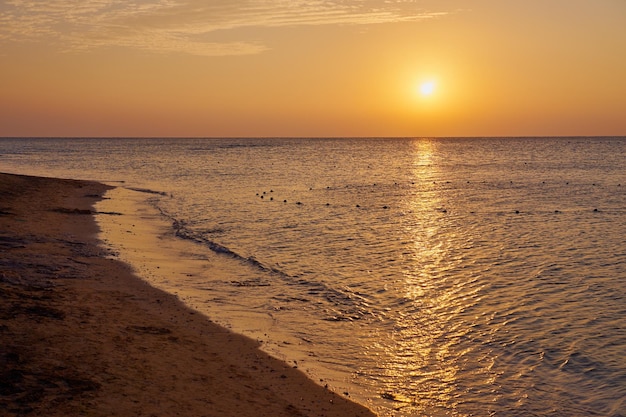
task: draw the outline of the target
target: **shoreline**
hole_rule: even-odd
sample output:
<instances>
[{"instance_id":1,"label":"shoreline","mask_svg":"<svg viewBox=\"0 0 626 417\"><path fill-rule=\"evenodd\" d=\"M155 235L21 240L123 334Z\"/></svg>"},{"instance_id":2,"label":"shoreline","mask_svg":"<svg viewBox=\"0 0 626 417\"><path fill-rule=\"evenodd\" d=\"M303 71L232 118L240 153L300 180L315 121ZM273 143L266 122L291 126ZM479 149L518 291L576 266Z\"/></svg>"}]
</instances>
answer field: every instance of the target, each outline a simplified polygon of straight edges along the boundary
<instances>
[{"instance_id":1,"label":"shoreline","mask_svg":"<svg viewBox=\"0 0 626 417\"><path fill-rule=\"evenodd\" d=\"M113 415L260 416L375 416L371 411L316 384L300 371L260 350L257 341L233 333L187 307L175 296L154 288L136 276L126 264L108 257L96 237L98 229L94 216L113 216L117 213L95 213L93 206L111 186L94 182L0 174L0 244L3 254L0 265L0 407L7 416L28 414L32 416L90 415L95 416Z\"/></svg>"},{"instance_id":2,"label":"shoreline","mask_svg":"<svg viewBox=\"0 0 626 417\"><path fill-rule=\"evenodd\" d=\"M106 248L112 253L114 258L130 265L140 279L161 290L174 295L185 305L221 326L258 342L259 349L284 362L294 365L318 385L325 387L375 411L377 397L350 380L350 370L341 371L328 365L314 350L314 341L294 334L288 323L284 323L267 311L259 311L253 307L262 301L246 290L239 293L236 289L239 283L245 283L256 270L250 269L238 260L212 251L202 244L178 237L171 218L158 209L152 199L169 198L160 192L123 186L119 186L106 191L104 198L95 205L97 212L118 212L124 215L95 216L100 229L99 237ZM223 294L225 282L228 290L233 299L229 301L229 294ZM251 301L236 300L241 297ZM153 194L162 194L156 198Z\"/></svg>"}]
</instances>

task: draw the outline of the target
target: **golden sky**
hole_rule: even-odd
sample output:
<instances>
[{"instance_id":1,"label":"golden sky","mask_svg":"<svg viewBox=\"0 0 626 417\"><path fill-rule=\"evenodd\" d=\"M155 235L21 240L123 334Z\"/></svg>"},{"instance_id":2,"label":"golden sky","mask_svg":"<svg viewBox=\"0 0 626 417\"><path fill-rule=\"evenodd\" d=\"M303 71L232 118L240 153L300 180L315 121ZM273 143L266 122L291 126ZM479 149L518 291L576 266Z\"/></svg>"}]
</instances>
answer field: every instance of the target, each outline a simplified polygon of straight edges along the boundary
<instances>
[{"instance_id":1,"label":"golden sky","mask_svg":"<svg viewBox=\"0 0 626 417\"><path fill-rule=\"evenodd\" d=\"M626 0L133 0L5 0L0 3L0 136L523 136L562 135L626 135Z\"/></svg>"}]
</instances>

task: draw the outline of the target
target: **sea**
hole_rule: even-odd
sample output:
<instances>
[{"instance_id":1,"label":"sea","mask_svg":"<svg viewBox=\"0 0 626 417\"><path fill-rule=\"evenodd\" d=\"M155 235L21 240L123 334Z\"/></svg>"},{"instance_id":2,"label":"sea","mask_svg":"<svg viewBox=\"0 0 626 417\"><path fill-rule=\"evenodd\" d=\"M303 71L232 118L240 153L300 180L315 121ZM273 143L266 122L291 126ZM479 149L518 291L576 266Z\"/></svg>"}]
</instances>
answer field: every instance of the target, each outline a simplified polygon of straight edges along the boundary
<instances>
[{"instance_id":1,"label":"sea","mask_svg":"<svg viewBox=\"0 0 626 417\"><path fill-rule=\"evenodd\" d=\"M141 277L174 294L214 321L257 340L262 348L308 374L311 378L384 416L626 416L626 137L530 138L5 138L0 139L0 172L105 181L131 194L162 222L161 238L181 244L180 272L163 277L134 264ZM114 255L124 259L124 242L108 242ZM188 272L186 263L194 261L193 273Z\"/></svg>"}]
</instances>

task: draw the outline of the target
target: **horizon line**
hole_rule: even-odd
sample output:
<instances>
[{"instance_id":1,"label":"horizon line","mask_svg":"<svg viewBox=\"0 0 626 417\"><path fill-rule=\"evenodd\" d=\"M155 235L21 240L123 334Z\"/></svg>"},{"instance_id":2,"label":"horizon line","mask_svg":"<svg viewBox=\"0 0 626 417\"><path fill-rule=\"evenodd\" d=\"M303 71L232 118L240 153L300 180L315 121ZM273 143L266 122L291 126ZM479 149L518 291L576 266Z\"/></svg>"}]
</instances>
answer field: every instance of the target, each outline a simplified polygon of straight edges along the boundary
<instances>
[{"instance_id":1,"label":"horizon line","mask_svg":"<svg viewBox=\"0 0 626 417\"><path fill-rule=\"evenodd\" d=\"M622 135L513 135L509 136L505 135L485 135L463 136L421 136L417 135L413 136L275 136L271 135L265 136L120 136L66 136L62 135L56 136L0 136L0 140L7 139L495 139L499 138L506 139L521 139L574 138L626 138L626 134Z\"/></svg>"}]
</instances>

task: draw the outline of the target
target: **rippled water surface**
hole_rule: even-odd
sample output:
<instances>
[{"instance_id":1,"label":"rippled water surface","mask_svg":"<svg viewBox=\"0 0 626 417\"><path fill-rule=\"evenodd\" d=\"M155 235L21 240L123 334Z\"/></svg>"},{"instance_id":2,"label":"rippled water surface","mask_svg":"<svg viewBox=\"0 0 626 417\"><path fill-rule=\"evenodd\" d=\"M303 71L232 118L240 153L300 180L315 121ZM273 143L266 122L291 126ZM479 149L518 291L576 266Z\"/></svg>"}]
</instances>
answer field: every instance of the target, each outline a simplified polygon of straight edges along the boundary
<instances>
[{"instance_id":1,"label":"rippled water surface","mask_svg":"<svg viewBox=\"0 0 626 417\"><path fill-rule=\"evenodd\" d=\"M113 181L163 192L168 196L146 195L174 224L179 237L236 266L238 279L197 275L173 284L191 289L193 301L224 322L241 310L265 317L292 337L291 349L304 363L343 380L353 396L384 416L540 416L626 416L626 138L496 138L481 139L0 139L0 171Z\"/></svg>"}]
</instances>

